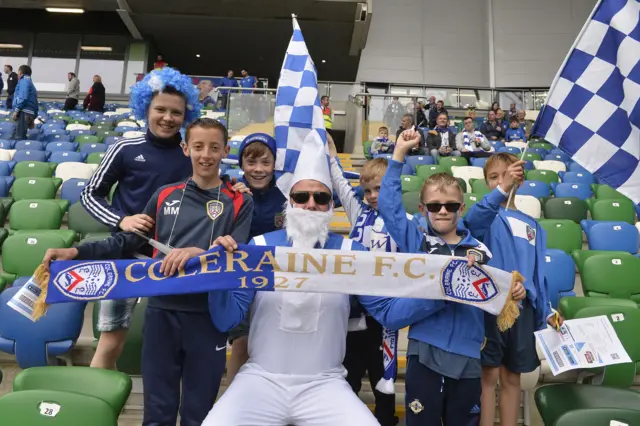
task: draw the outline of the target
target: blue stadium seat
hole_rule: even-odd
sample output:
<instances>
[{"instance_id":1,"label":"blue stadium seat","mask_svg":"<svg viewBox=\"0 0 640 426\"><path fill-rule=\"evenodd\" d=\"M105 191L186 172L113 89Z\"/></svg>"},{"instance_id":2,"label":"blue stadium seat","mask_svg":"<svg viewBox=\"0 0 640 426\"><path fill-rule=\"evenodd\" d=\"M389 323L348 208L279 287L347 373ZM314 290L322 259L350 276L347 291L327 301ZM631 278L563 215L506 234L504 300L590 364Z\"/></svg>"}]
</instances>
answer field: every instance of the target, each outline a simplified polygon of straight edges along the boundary
<instances>
[{"instance_id":1,"label":"blue stadium seat","mask_svg":"<svg viewBox=\"0 0 640 426\"><path fill-rule=\"evenodd\" d=\"M552 153L545 155L544 160L560 161L565 163L569 163L572 162L571 157L567 154L563 152L554 152L556 153Z\"/></svg>"},{"instance_id":2,"label":"blue stadium seat","mask_svg":"<svg viewBox=\"0 0 640 426\"><path fill-rule=\"evenodd\" d=\"M22 141L17 141L15 145L14 144L14 149L19 150L43 151L44 151L45 147L43 143L36 141L24 140L20 140Z\"/></svg>"},{"instance_id":3,"label":"blue stadium seat","mask_svg":"<svg viewBox=\"0 0 640 426\"><path fill-rule=\"evenodd\" d=\"M20 288L12 287L0 293L0 351L15 355L17 364L23 369L36 366L47 366L49 356L59 356L69 352L78 338L82 327L86 303L71 303L50 305L46 315L37 322L33 322L11 308L6 304Z\"/></svg>"},{"instance_id":4,"label":"blue stadium seat","mask_svg":"<svg viewBox=\"0 0 640 426\"><path fill-rule=\"evenodd\" d=\"M235 148L239 148L242 142L241 140L231 140L230 139L229 144L230 149Z\"/></svg>"},{"instance_id":5,"label":"blue stadium seat","mask_svg":"<svg viewBox=\"0 0 640 426\"><path fill-rule=\"evenodd\" d=\"M72 142L51 142L53 143L48 143L46 147L45 146L45 151L55 152L56 151L76 151L78 147L78 143Z\"/></svg>"},{"instance_id":6,"label":"blue stadium seat","mask_svg":"<svg viewBox=\"0 0 640 426\"><path fill-rule=\"evenodd\" d=\"M590 172L577 163L573 162L569 165L569 167L568 171L570 172L583 173L588 173Z\"/></svg>"},{"instance_id":7,"label":"blue stadium seat","mask_svg":"<svg viewBox=\"0 0 640 426\"><path fill-rule=\"evenodd\" d=\"M219 175L222 176L226 174L226 172L232 168L232 166L228 164L222 163L220 163L219 168Z\"/></svg>"},{"instance_id":8,"label":"blue stadium seat","mask_svg":"<svg viewBox=\"0 0 640 426\"><path fill-rule=\"evenodd\" d=\"M49 158L49 162L54 163L59 163L57 164L68 162L84 162L86 158L86 154L78 152L72 151L55 151L51 153Z\"/></svg>"},{"instance_id":9,"label":"blue stadium seat","mask_svg":"<svg viewBox=\"0 0 640 426\"><path fill-rule=\"evenodd\" d=\"M41 136L41 130L38 128L32 128L34 129L29 129L27 132L27 139L30 140L40 140Z\"/></svg>"},{"instance_id":10,"label":"blue stadium seat","mask_svg":"<svg viewBox=\"0 0 640 426\"><path fill-rule=\"evenodd\" d=\"M588 172L564 172L560 171L558 174L562 182L567 183L577 183L590 185L596 183L595 176Z\"/></svg>"},{"instance_id":11,"label":"blue stadium seat","mask_svg":"<svg viewBox=\"0 0 640 426\"><path fill-rule=\"evenodd\" d=\"M0 141L0 149L5 149L9 150L14 148L16 141L14 140L7 140L3 139L1 140Z\"/></svg>"},{"instance_id":12,"label":"blue stadium seat","mask_svg":"<svg viewBox=\"0 0 640 426\"><path fill-rule=\"evenodd\" d=\"M79 201L81 193L85 187L89 180L85 179L72 178L64 182L61 189L61 198L69 201L70 206Z\"/></svg>"},{"instance_id":13,"label":"blue stadium seat","mask_svg":"<svg viewBox=\"0 0 640 426\"><path fill-rule=\"evenodd\" d=\"M404 165L403 163L402 173L400 174L405 175L415 175L415 169L411 167L411 165L405 163Z\"/></svg>"},{"instance_id":14,"label":"blue stadium seat","mask_svg":"<svg viewBox=\"0 0 640 426\"><path fill-rule=\"evenodd\" d=\"M552 183L551 186L554 193L556 197L566 198L571 197L579 198L585 200L592 197L593 193L590 184L572 183Z\"/></svg>"},{"instance_id":15,"label":"blue stadium seat","mask_svg":"<svg viewBox=\"0 0 640 426\"><path fill-rule=\"evenodd\" d=\"M80 150L80 152L85 154L88 155L92 153L99 152L105 152L108 148L107 144L101 143L93 143L89 144L84 144Z\"/></svg>"},{"instance_id":16,"label":"blue stadium seat","mask_svg":"<svg viewBox=\"0 0 640 426\"><path fill-rule=\"evenodd\" d=\"M532 161L526 160L525 161L524 167L525 171L528 170L534 170L535 168L535 166Z\"/></svg>"},{"instance_id":17,"label":"blue stadium seat","mask_svg":"<svg viewBox=\"0 0 640 426\"><path fill-rule=\"evenodd\" d=\"M122 137L116 136L109 136L104 139L104 143L107 147L114 144L120 140L122 139Z\"/></svg>"},{"instance_id":18,"label":"blue stadium seat","mask_svg":"<svg viewBox=\"0 0 640 426\"><path fill-rule=\"evenodd\" d=\"M44 151L20 150L14 154L13 161L17 163L23 161L33 161L46 162L48 157L49 153Z\"/></svg>"},{"instance_id":19,"label":"blue stadium seat","mask_svg":"<svg viewBox=\"0 0 640 426\"><path fill-rule=\"evenodd\" d=\"M406 164L410 165L413 171L411 174L415 174L417 166L424 165L431 165L435 164L434 158L429 155L412 155L406 157ZM387 156L393 156L390 154L381 154ZM376 158L381 155L377 155ZM387 158L388 160L391 158Z\"/></svg>"},{"instance_id":20,"label":"blue stadium seat","mask_svg":"<svg viewBox=\"0 0 640 426\"><path fill-rule=\"evenodd\" d=\"M0 139L7 140L11 139L13 136L13 132L0 132Z\"/></svg>"},{"instance_id":21,"label":"blue stadium seat","mask_svg":"<svg viewBox=\"0 0 640 426\"><path fill-rule=\"evenodd\" d=\"M472 157L471 160L471 165L475 167L484 167L488 159L487 157L478 158L474 157Z\"/></svg>"},{"instance_id":22,"label":"blue stadium seat","mask_svg":"<svg viewBox=\"0 0 640 426\"><path fill-rule=\"evenodd\" d=\"M548 151L543 148L532 148L528 147L526 152L539 154L543 159L548 153Z\"/></svg>"},{"instance_id":23,"label":"blue stadium seat","mask_svg":"<svg viewBox=\"0 0 640 426\"><path fill-rule=\"evenodd\" d=\"M117 126L114 130L114 131L124 133L130 131L138 131L139 128L137 127L125 126Z\"/></svg>"},{"instance_id":24,"label":"blue stadium seat","mask_svg":"<svg viewBox=\"0 0 640 426\"><path fill-rule=\"evenodd\" d=\"M20 288L31 278L27 276L24 277L19 277L12 283L11 287L15 287Z\"/></svg>"},{"instance_id":25,"label":"blue stadium seat","mask_svg":"<svg viewBox=\"0 0 640 426\"><path fill-rule=\"evenodd\" d=\"M527 180L517 189L517 195L529 195L539 199L543 197L549 197L551 191L549 186L546 182L538 181L531 181Z\"/></svg>"},{"instance_id":26,"label":"blue stadium seat","mask_svg":"<svg viewBox=\"0 0 640 426\"><path fill-rule=\"evenodd\" d=\"M11 176L8 176L4 177L0 177L0 197L8 197L9 195L9 187L10 189L9 183L9 179L13 179L11 181L12 184L14 178Z\"/></svg>"},{"instance_id":27,"label":"blue stadium seat","mask_svg":"<svg viewBox=\"0 0 640 426\"><path fill-rule=\"evenodd\" d=\"M378 154L373 157L374 158L384 158L388 160L388 161L392 159L392 154ZM407 156L407 158L410 158L412 156ZM406 159L405 161L407 161Z\"/></svg>"},{"instance_id":28,"label":"blue stadium seat","mask_svg":"<svg viewBox=\"0 0 640 426\"><path fill-rule=\"evenodd\" d=\"M10 176L15 166L15 162L13 161L0 161L0 176Z\"/></svg>"},{"instance_id":29,"label":"blue stadium seat","mask_svg":"<svg viewBox=\"0 0 640 426\"><path fill-rule=\"evenodd\" d=\"M240 180L244 174L244 172L240 169L230 169L226 171L225 174L231 179L236 178L234 179Z\"/></svg>"},{"instance_id":30,"label":"blue stadium seat","mask_svg":"<svg viewBox=\"0 0 640 426\"><path fill-rule=\"evenodd\" d=\"M54 133L56 134L52 134L44 135L42 139L43 141L48 143L55 142L69 142L72 140L70 136L66 134Z\"/></svg>"},{"instance_id":31,"label":"blue stadium seat","mask_svg":"<svg viewBox=\"0 0 640 426\"><path fill-rule=\"evenodd\" d=\"M549 294L549 299L554 309L557 309L559 298L570 296L575 296L574 288L575 280L575 263L570 255L561 250L555 249L547 249L545 253L545 263L544 268Z\"/></svg>"},{"instance_id":32,"label":"blue stadium seat","mask_svg":"<svg viewBox=\"0 0 640 426\"><path fill-rule=\"evenodd\" d=\"M581 226L587 237L589 248L591 250L624 251L634 254L638 253L639 241L639 235L636 227L626 222L583 220Z\"/></svg>"},{"instance_id":33,"label":"blue stadium seat","mask_svg":"<svg viewBox=\"0 0 640 426\"><path fill-rule=\"evenodd\" d=\"M496 150L498 152L505 152L510 153L515 155L520 156L522 152L521 149L515 147L507 146L503 146Z\"/></svg>"},{"instance_id":34,"label":"blue stadium seat","mask_svg":"<svg viewBox=\"0 0 640 426\"><path fill-rule=\"evenodd\" d=\"M15 127L15 123L14 123L10 121L2 121L4 122L0 122L0 131L3 132L8 132L13 131L13 130Z\"/></svg>"},{"instance_id":35,"label":"blue stadium seat","mask_svg":"<svg viewBox=\"0 0 640 426\"><path fill-rule=\"evenodd\" d=\"M42 127L43 131L46 130L50 130L52 129L63 130L64 132L65 124L63 121L59 120L50 120L43 124Z\"/></svg>"},{"instance_id":36,"label":"blue stadium seat","mask_svg":"<svg viewBox=\"0 0 640 426\"><path fill-rule=\"evenodd\" d=\"M76 137L76 136L85 135L95 135L96 133L95 131L91 130L71 130L69 133L69 135L72 139Z\"/></svg>"},{"instance_id":37,"label":"blue stadium seat","mask_svg":"<svg viewBox=\"0 0 640 426\"><path fill-rule=\"evenodd\" d=\"M43 128L43 133L45 136L57 134L58 135L68 135L68 133L64 128L54 127L51 127L47 128Z\"/></svg>"}]
</instances>

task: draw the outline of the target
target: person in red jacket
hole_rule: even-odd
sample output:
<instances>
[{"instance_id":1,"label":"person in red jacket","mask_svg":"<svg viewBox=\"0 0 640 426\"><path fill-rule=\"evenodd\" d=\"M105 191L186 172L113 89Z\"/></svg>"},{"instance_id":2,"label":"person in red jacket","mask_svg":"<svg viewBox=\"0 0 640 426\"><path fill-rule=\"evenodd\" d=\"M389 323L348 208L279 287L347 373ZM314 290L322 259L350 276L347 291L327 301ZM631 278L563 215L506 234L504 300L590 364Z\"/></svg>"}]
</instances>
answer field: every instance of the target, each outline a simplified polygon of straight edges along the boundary
<instances>
[{"instance_id":1,"label":"person in red jacket","mask_svg":"<svg viewBox=\"0 0 640 426\"><path fill-rule=\"evenodd\" d=\"M104 111L104 107L106 95L106 91L101 79L100 75L96 75L92 78L94 83L88 93L83 103L84 110L102 112Z\"/></svg>"}]
</instances>

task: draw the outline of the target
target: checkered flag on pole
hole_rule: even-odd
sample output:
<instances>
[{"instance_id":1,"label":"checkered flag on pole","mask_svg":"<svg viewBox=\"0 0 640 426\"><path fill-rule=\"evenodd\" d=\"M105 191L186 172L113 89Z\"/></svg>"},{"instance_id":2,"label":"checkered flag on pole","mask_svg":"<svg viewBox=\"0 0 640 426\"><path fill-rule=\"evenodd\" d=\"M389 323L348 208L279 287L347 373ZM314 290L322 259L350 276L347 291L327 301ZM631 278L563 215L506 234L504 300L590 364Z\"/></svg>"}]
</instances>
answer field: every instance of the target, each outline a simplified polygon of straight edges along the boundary
<instances>
[{"instance_id":1,"label":"checkered flag on pole","mask_svg":"<svg viewBox=\"0 0 640 426\"><path fill-rule=\"evenodd\" d=\"M531 134L539 136L571 155L572 159L597 176L600 182L608 184L633 200L636 204L640 203L640 80L640 2L636 0L600 0L582 30L554 80L545 105L540 114Z\"/></svg>"},{"instance_id":2,"label":"checkered flag on pole","mask_svg":"<svg viewBox=\"0 0 640 426\"><path fill-rule=\"evenodd\" d=\"M277 182L278 187L288 197L291 187L301 179L314 179L326 185L330 190L332 189L326 131L317 88L317 72L309 53L295 15L293 15L293 34L288 47L278 83L274 121L277 150L275 169L282 173Z\"/></svg>"}]
</instances>

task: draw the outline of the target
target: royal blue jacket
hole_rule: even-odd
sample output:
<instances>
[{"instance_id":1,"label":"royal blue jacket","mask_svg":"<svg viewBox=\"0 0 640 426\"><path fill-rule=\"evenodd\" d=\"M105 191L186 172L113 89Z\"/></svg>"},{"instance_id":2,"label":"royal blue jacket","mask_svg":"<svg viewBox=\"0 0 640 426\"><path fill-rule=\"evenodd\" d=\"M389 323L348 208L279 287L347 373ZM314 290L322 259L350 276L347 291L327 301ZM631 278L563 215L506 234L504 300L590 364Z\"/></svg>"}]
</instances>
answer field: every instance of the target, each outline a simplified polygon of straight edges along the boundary
<instances>
[{"instance_id":1,"label":"royal blue jacket","mask_svg":"<svg viewBox=\"0 0 640 426\"><path fill-rule=\"evenodd\" d=\"M189 158L185 156L180 145L182 139L180 133L169 139L157 138L148 130L144 137L122 140L111 146L107 151L102 161L81 195L81 203L95 219L115 230L125 216L142 213L147 203L158 188L169 183L184 182L192 174L192 166ZM110 206L106 200L112 186L118 183Z\"/></svg>"},{"instance_id":2,"label":"royal blue jacket","mask_svg":"<svg viewBox=\"0 0 640 426\"><path fill-rule=\"evenodd\" d=\"M38 111L38 102L37 91L32 81L30 76L24 75L20 78L15 90L12 105L15 113L21 111L32 115L36 115Z\"/></svg>"},{"instance_id":3,"label":"royal blue jacket","mask_svg":"<svg viewBox=\"0 0 640 426\"><path fill-rule=\"evenodd\" d=\"M277 178L274 176L269 186L263 190L252 189L246 179L242 178L242 182L251 189L253 196L253 217L251 223L250 238L278 230L282 228L284 224L285 197L275 183Z\"/></svg>"},{"instance_id":4,"label":"royal blue jacket","mask_svg":"<svg viewBox=\"0 0 640 426\"><path fill-rule=\"evenodd\" d=\"M234 78L223 77L221 81L221 86L224 87L238 87L238 81ZM226 89L221 89L219 92L224 95L228 94L230 90Z\"/></svg>"},{"instance_id":5,"label":"royal blue jacket","mask_svg":"<svg viewBox=\"0 0 640 426\"><path fill-rule=\"evenodd\" d=\"M397 300L371 297L360 297L360 303L386 328L399 329L410 325L409 338L429 344L443 350L476 359L480 359L480 351L484 338L484 312L478 308L467 305L441 300L395 299ZM485 263L491 255L487 248L470 234L469 230L459 226L458 232L462 239L459 244L453 247L447 245L439 238L434 235L425 235L416 222L409 219L402 203L401 179L402 163L390 159L387 171L382 181L378 204L379 209L389 233L398 245L398 251L409 253L422 252L452 256L467 256L467 250L472 249L483 254L479 263ZM465 225L469 229L479 228L484 234L497 215L504 196L499 190L494 190L475 205L466 217ZM393 305L403 304L403 310Z\"/></svg>"},{"instance_id":6,"label":"royal blue jacket","mask_svg":"<svg viewBox=\"0 0 640 426\"><path fill-rule=\"evenodd\" d=\"M526 141L526 136L524 130L521 128L514 129L509 127L505 135L505 139L507 142L514 141Z\"/></svg>"}]
</instances>

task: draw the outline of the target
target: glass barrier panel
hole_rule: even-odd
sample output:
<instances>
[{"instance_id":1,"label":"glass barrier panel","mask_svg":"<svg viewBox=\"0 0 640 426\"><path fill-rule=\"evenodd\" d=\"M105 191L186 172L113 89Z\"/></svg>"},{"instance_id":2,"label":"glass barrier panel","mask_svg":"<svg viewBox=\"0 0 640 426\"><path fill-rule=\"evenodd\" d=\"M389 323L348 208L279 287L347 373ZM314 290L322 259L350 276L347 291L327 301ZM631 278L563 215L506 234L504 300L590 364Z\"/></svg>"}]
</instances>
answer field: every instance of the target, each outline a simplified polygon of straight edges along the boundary
<instances>
[{"instance_id":1,"label":"glass barrier panel","mask_svg":"<svg viewBox=\"0 0 640 426\"><path fill-rule=\"evenodd\" d=\"M458 89L446 88L437 88L427 87L425 90L425 96L427 99L433 96L436 98L436 101L443 100L445 108L450 107L455 108L459 107L458 93Z\"/></svg>"},{"instance_id":2,"label":"glass barrier panel","mask_svg":"<svg viewBox=\"0 0 640 426\"><path fill-rule=\"evenodd\" d=\"M478 109L487 110L491 107L492 99L492 90L459 89L459 104L460 108L468 108L472 107Z\"/></svg>"},{"instance_id":3,"label":"glass barrier panel","mask_svg":"<svg viewBox=\"0 0 640 426\"><path fill-rule=\"evenodd\" d=\"M501 108L505 110L505 114L508 115L507 111L511 109L511 104L515 104L515 109L523 109L524 107L523 91L495 91L494 102L498 102Z\"/></svg>"},{"instance_id":4,"label":"glass barrier panel","mask_svg":"<svg viewBox=\"0 0 640 426\"><path fill-rule=\"evenodd\" d=\"M254 133L266 133L272 135L274 134L274 126L273 121L275 106L275 90L263 91L251 91L251 89L245 89L242 91L231 91L227 105L228 110L227 119L227 127L230 133L230 136L241 135L245 136ZM220 94L218 101L219 105L222 100Z\"/></svg>"},{"instance_id":5,"label":"glass barrier panel","mask_svg":"<svg viewBox=\"0 0 640 426\"><path fill-rule=\"evenodd\" d=\"M534 91L534 109L539 110L540 110L545 103L548 95L548 91L544 90L546 91Z\"/></svg>"}]
</instances>

